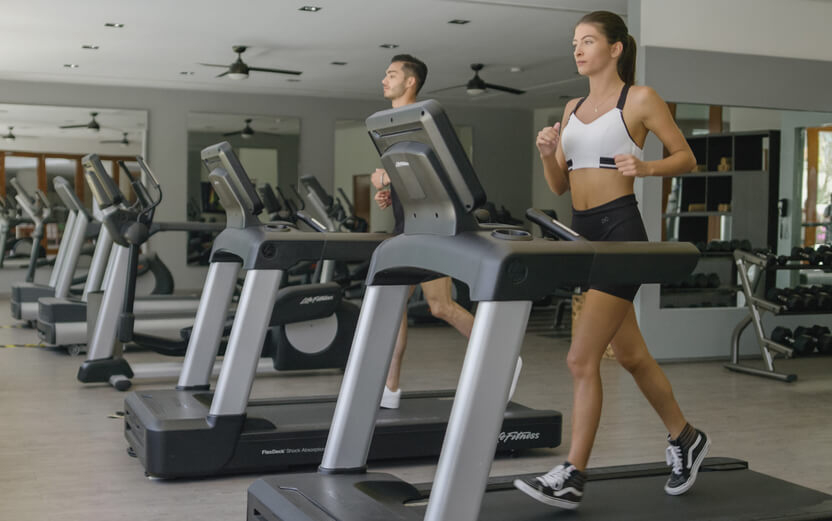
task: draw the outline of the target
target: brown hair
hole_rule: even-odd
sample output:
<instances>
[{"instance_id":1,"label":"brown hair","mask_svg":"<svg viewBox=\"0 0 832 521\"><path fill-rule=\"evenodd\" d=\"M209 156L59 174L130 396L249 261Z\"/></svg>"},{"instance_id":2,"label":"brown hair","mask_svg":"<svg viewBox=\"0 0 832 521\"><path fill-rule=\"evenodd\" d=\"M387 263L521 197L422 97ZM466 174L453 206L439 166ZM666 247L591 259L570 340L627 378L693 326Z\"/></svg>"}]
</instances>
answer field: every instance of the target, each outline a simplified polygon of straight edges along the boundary
<instances>
[{"instance_id":1,"label":"brown hair","mask_svg":"<svg viewBox=\"0 0 832 521\"><path fill-rule=\"evenodd\" d=\"M406 75L415 77L417 81L416 95L420 91L426 79L428 70L425 63L409 54L399 54L392 58L391 63L400 62L403 64L402 68Z\"/></svg>"},{"instance_id":2,"label":"brown hair","mask_svg":"<svg viewBox=\"0 0 832 521\"><path fill-rule=\"evenodd\" d=\"M619 58L617 65L617 72L621 79L628 85L633 85L635 81L636 50L636 42L633 37L629 34L628 29L622 18L617 14L607 11L594 11L583 16L580 20L577 25L588 23L595 24L603 35L605 36L610 44L621 42L623 47L622 53Z\"/></svg>"}]
</instances>

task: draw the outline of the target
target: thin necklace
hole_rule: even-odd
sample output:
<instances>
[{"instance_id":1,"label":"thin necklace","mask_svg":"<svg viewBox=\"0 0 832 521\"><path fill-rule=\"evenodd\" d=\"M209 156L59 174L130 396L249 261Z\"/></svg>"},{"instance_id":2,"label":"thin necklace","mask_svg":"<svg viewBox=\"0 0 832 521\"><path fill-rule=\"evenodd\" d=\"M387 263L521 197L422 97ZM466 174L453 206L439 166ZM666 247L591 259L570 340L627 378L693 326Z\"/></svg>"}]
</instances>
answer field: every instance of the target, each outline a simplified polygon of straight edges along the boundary
<instances>
[{"instance_id":1,"label":"thin necklace","mask_svg":"<svg viewBox=\"0 0 832 521\"><path fill-rule=\"evenodd\" d=\"M614 90L611 94L606 97L600 102L597 104L593 104L595 114L596 113L598 113L598 107L602 105L610 98L615 94Z\"/></svg>"}]
</instances>

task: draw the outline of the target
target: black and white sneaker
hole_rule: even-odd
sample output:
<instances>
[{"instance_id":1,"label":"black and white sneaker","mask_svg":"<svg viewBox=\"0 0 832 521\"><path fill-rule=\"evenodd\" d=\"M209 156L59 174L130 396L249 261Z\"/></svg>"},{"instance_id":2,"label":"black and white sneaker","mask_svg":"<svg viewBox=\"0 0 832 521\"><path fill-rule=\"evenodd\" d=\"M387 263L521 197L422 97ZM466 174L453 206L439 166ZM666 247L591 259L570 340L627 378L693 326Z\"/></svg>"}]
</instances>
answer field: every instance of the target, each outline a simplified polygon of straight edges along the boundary
<instances>
[{"instance_id":1,"label":"black and white sneaker","mask_svg":"<svg viewBox=\"0 0 832 521\"><path fill-rule=\"evenodd\" d=\"M666 460L668 465L672 467L671 474L664 488L665 492L670 495L680 495L685 493L694 485L698 471L710 447L710 441L705 433L687 425L691 432L685 432L676 440L671 440L668 435L669 445L666 450Z\"/></svg>"},{"instance_id":2,"label":"black and white sneaker","mask_svg":"<svg viewBox=\"0 0 832 521\"><path fill-rule=\"evenodd\" d=\"M573 465L566 462L556 467L546 474L532 479L517 479L513 483L516 488L533 498L545 504L571 510L578 508L583 494L583 486L587 477Z\"/></svg>"}]
</instances>

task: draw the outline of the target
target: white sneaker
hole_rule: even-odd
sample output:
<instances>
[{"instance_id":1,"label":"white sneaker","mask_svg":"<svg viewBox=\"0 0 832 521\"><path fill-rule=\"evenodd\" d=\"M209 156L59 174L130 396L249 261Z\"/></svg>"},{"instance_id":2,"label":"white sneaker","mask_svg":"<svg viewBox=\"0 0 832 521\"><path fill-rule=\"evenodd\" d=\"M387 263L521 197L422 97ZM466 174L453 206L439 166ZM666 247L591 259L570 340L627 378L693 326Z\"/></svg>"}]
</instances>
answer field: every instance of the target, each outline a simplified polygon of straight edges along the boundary
<instances>
[{"instance_id":1,"label":"white sneaker","mask_svg":"<svg viewBox=\"0 0 832 521\"><path fill-rule=\"evenodd\" d=\"M517 363L515 369L513 379L508 397L508 402L510 402L514 394L519 378L522 368L523 363L522 362L522 357L518 357Z\"/></svg>"},{"instance_id":2,"label":"white sneaker","mask_svg":"<svg viewBox=\"0 0 832 521\"><path fill-rule=\"evenodd\" d=\"M392 409L398 409L400 404L401 392L401 388L396 391L391 391L385 384L383 392L383 395L381 399L380 406L381 408Z\"/></svg>"}]
</instances>

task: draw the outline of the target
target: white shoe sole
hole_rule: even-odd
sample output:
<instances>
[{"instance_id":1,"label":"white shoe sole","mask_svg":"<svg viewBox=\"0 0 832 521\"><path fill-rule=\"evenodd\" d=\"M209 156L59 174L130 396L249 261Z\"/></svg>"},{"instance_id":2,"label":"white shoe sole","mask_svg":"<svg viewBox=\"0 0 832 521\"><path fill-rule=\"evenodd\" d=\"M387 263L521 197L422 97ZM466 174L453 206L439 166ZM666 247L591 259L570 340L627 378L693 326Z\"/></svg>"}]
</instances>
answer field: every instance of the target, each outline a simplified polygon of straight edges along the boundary
<instances>
[{"instance_id":1,"label":"white shoe sole","mask_svg":"<svg viewBox=\"0 0 832 521\"><path fill-rule=\"evenodd\" d=\"M577 509L580 503L573 502L550 497L542 493L536 489L530 486L523 481L518 479L513 482L513 484L517 489L540 502L548 505L570 510L574 510Z\"/></svg>"},{"instance_id":2,"label":"white shoe sole","mask_svg":"<svg viewBox=\"0 0 832 521\"><path fill-rule=\"evenodd\" d=\"M694 462L691 472L690 478L680 486L675 488L670 488L666 486L664 489L667 494L676 496L683 494L689 490L694 484L698 475L698 471L708 452L711 442L710 438L708 438L704 447Z\"/></svg>"}]
</instances>

